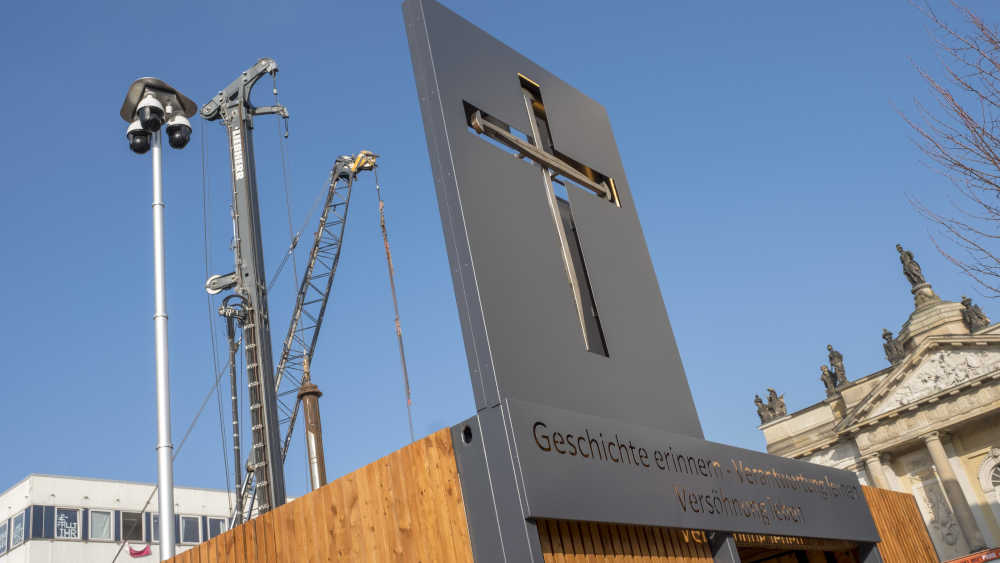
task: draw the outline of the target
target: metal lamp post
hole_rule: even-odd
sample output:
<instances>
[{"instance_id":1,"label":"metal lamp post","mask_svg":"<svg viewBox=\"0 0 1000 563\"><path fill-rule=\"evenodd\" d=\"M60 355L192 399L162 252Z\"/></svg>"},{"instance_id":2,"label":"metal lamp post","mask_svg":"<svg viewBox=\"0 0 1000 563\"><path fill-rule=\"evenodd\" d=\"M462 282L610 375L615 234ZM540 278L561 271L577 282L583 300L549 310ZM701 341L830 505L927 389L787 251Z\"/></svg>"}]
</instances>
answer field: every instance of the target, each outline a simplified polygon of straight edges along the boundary
<instances>
[{"instance_id":1,"label":"metal lamp post","mask_svg":"<svg viewBox=\"0 0 1000 563\"><path fill-rule=\"evenodd\" d=\"M195 114L197 107L191 100L164 82L154 78L140 78L131 85L119 114L129 125L126 133L131 151L140 154L152 149L153 198L154 286L155 309L154 313L157 414L157 440L160 559L164 561L175 556L174 508L172 460L174 451L171 439L167 325L164 235L164 207L162 177L161 127L165 124L170 146L182 149L190 140L191 128L187 118Z\"/></svg>"}]
</instances>

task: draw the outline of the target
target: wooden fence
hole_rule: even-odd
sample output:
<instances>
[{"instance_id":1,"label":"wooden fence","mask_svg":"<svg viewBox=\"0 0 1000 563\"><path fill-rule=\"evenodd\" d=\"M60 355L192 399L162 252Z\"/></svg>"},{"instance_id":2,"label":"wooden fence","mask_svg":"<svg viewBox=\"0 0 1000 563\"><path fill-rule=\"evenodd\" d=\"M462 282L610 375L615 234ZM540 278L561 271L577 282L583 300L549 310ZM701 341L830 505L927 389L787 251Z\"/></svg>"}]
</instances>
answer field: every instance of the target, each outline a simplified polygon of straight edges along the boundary
<instances>
[{"instance_id":1,"label":"wooden fence","mask_svg":"<svg viewBox=\"0 0 1000 563\"><path fill-rule=\"evenodd\" d=\"M282 563L324 561L472 563L471 543L450 433L447 428L434 434L175 557L174 563ZM545 563L591 562L711 563L712 555L704 532L647 526L544 520L537 523ZM910 495L866 487L864 492L883 540L881 548L885 563L938 563L936 555L914 500ZM844 546L771 540L765 535L759 541L737 540L748 551L753 543L761 548L808 549L830 549Z\"/></svg>"},{"instance_id":2,"label":"wooden fence","mask_svg":"<svg viewBox=\"0 0 1000 563\"><path fill-rule=\"evenodd\" d=\"M306 495L235 528L172 559L175 563L282 563L322 561L418 561L447 563L472 562L471 546L449 429L444 429Z\"/></svg>"}]
</instances>

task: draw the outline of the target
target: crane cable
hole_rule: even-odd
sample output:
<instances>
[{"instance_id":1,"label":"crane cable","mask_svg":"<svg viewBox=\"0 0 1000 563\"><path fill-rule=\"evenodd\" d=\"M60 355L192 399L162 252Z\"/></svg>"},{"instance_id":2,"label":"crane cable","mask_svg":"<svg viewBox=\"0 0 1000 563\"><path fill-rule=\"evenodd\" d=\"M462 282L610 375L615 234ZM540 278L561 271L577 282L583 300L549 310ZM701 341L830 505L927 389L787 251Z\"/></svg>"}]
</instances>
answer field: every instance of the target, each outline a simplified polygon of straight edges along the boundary
<instances>
[{"instance_id":1,"label":"crane cable","mask_svg":"<svg viewBox=\"0 0 1000 563\"><path fill-rule=\"evenodd\" d=\"M209 237L210 227L208 210L209 206L209 192L207 174L207 161L205 139L205 121L201 120L201 150L202 184L203 256L205 270L205 276L207 280L211 274ZM231 485L229 477L229 468L226 447L225 427L223 419L223 409L221 393L216 386L216 393L221 446L226 478L227 499L231 499ZM218 348L214 321L216 316L211 295L206 292L207 322L211 345L213 371L218 372Z\"/></svg>"},{"instance_id":2,"label":"crane cable","mask_svg":"<svg viewBox=\"0 0 1000 563\"><path fill-rule=\"evenodd\" d=\"M396 288L394 278L394 271L388 238L384 210L384 202L382 198L380 185L377 173L377 168L373 168L378 205L379 222L383 239L395 317L394 322L400 356L405 392L407 412L411 442L415 442L415 436L413 424L411 391L404 349Z\"/></svg>"},{"instance_id":3,"label":"crane cable","mask_svg":"<svg viewBox=\"0 0 1000 563\"><path fill-rule=\"evenodd\" d=\"M284 117L282 121L284 122L284 133L281 132L281 123L276 122L279 139L283 185L290 242L290 249L283 262L290 257L292 262L293 272L293 277L296 288L299 285L296 260L292 252L297 244L298 236L294 230L292 217L291 200L287 169L286 145L285 141L288 137L288 118ZM277 73L272 73L272 80L273 86L272 90L275 107L280 106L278 95L277 80Z\"/></svg>"},{"instance_id":4,"label":"crane cable","mask_svg":"<svg viewBox=\"0 0 1000 563\"><path fill-rule=\"evenodd\" d=\"M183 437L174 449L172 457L172 461L176 460L183 447L193 431L196 424L212 396L217 389L223 375L228 370L229 364L228 360L222 369L217 372L212 386L202 401L198 410L188 426ZM156 493L158 489L158 485L154 485L150 494L143 506L140 512L145 512ZM124 539L112 562L115 563L128 541Z\"/></svg>"}]
</instances>

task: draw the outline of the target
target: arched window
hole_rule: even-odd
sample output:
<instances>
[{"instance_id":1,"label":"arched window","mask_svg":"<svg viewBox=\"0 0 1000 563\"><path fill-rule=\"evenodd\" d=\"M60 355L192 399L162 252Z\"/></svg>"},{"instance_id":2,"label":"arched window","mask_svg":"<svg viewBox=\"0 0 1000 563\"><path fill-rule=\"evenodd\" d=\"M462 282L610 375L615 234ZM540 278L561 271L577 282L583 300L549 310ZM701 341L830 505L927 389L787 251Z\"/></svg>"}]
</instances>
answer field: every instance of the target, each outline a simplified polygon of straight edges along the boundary
<instances>
[{"instance_id":1,"label":"arched window","mask_svg":"<svg viewBox=\"0 0 1000 563\"><path fill-rule=\"evenodd\" d=\"M979 483L989 506L995 518L1000 522L1000 448L994 447L983 461L980 467L979 474Z\"/></svg>"},{"instance_id":2,"label":"arched window","mask_svg":"<svg viewBox=\"0 0 1000 563\"><path fill-rule=\"evenodd\" d=\"M984 459L979 471L979 481L983 492L987 494L996 492L1000 487L1000 448L993 447L990 451L989 455Z\"/></svg>"}]
</instances>

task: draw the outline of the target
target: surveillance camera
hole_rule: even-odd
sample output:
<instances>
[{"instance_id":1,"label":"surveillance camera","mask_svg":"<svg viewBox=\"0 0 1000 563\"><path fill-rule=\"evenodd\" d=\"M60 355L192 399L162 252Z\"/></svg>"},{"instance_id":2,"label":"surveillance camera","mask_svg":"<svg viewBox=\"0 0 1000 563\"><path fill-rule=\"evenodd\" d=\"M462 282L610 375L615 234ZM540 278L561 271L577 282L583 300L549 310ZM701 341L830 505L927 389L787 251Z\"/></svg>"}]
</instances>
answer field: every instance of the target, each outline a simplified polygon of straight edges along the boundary
<instances>
[{"instance_id":1,"label":"surveillance camera","mask_svg":"<svg viewBox=\"0 0 1000 563\"><path fill-rule=\"evenodd\" d=\"M151 143L151 133L143 128L139 120L135 120L128 127L126 136L128 140L130 149L137 154L144 154L149 150Z\"/></svg>"},{"instance_id":2,"label":"surveillance camera","mask_svg":"<svg viewBox=\"0 0 1000 563\"><path fill-rule=\"evenodd\" d=\"M189 141L191 136L192 130L188 119L181 114L174 114L167 122L166 132L170 146L176 149L182 149Z\"/></svg>"},{"instance_id":3,"label":"surveillance camera","mask_svg":"<svg viewBox=\"0 0 1000 563\"><path fill-rule=\"evenodd\" d=\"M150 132L155 132L159 130L164 120L164 108L160 101L151 95L146 95L137 106L136 113L143 128Z\"/></svg>"}]
</instances>

